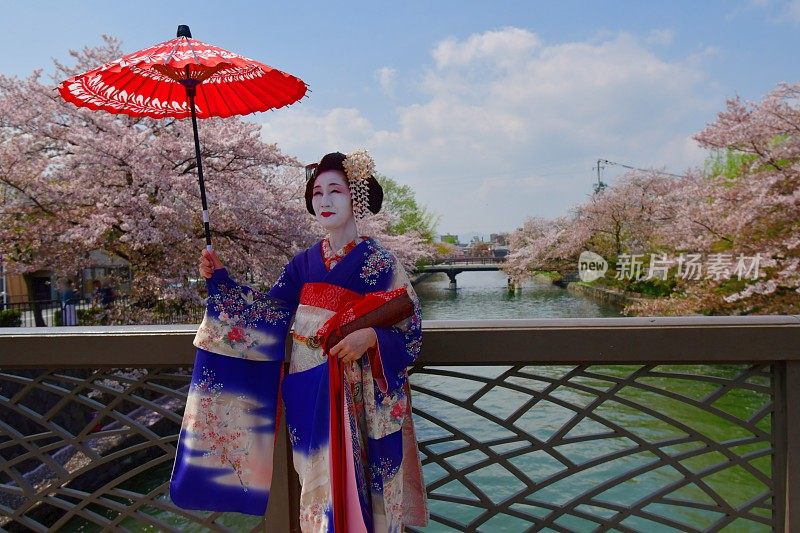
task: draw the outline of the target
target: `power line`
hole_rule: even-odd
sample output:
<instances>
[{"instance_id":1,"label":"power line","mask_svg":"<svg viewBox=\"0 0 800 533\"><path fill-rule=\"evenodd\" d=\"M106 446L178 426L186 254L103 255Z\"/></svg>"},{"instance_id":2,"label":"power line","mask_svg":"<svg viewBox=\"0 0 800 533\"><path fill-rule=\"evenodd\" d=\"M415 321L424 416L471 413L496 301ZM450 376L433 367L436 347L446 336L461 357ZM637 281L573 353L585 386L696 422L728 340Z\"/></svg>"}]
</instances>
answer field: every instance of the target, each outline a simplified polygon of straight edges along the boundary
<instances>
[{"instance_id":1,"label":"power line","mask_svg":"<svg viewBox=\"0 0 800 533\"><path fill-rule=\"evenodd\" d=\"M599 179L599 167L601 163L618 166L632 170L636 170L644 172L656 172L660 174L666 175L679 178L685 177L685 175L680 175L667 172L663 171L657 171L654 169L644 169L621 163L610 161L606 159L597 159L598 167L598 181Z\"/></svg>"}]
</instances>

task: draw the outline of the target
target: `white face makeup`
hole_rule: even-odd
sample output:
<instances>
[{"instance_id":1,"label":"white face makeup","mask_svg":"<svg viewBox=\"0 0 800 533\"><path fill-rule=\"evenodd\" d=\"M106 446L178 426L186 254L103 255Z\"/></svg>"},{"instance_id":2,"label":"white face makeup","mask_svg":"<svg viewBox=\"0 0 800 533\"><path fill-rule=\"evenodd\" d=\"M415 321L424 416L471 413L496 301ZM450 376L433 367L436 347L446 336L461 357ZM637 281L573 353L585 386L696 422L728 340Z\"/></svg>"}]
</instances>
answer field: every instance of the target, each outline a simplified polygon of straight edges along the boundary
<instances>
[{"instance_id":1,"label":"white face makeup","mask_svg":"<svg viewBox=\"0 0 800 533\"><path fill-rule=\"evenodd\" d=\"M353 217L352 202L349 188L342 172L330 170L319 174L316 178L312 192L312 205L317 220L322 227L329 231L336 228L344 227Z\"/></svg>"}]
</instances>

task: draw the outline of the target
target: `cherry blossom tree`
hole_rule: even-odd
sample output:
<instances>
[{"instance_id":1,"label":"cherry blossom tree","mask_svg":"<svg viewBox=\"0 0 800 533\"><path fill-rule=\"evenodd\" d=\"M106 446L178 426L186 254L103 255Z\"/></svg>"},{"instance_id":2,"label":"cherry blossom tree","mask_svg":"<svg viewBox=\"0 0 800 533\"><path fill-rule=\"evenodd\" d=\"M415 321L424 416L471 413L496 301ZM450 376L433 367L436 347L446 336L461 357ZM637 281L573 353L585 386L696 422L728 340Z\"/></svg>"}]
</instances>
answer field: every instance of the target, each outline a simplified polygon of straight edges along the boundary
<instances>
[{"instance_id":1,"label":"cherry blossom tree","mask_svg":"<svg viewBox=\"0 0 800 533\"><path fill-rule=\"evenodd\" d=\"M519 282L525 280L528 276L530 271L555 271L564 273L575 268L580 246L579 240L571 225L575 219L571 217L560 217L554 220L545 219L540 217L531 217L524 222L523 226L512 232L509 236L509 253L503 269L508 275Z\"/></svg>"},{"instance_id":2,"label":"cherry blossom tree","mask_svg":"<svg viewBox=\"0 0 800 533\"><path fill-rule=\"evenodd\" d=\"M558 270L575 259L582 248L597 252L612 262L623 253L697 254L730 260L728 277L705 274L697 279L680 279L668 297L643 300L626 308L626 312L641 314L735 313L796 313L800 307L800 84L781 84L760 102L743 103L739 98L729 100L725 110L694 139L713 152L705 169L690 169L681 177L666 176L658 172L632 171L620 177L613 185L574 209L570 216L554 220L531 218L511 236L508 270L522 276L532 269ZM737 257L759 258L760 276L733 276Z\"/></svg>"},{"instance_id":3,"label":"cherry blossom tree","mask_svg":"<svg viewBox=\"0 0 800 533\"><path fill-rule=\"evenodd\" d=\"M724 111L694 138L704 147L716 152L710 173L692 172L674 188L672 194L679 209L669 231L663 231L663 239L675 249L694 249L701 252L724 252L733 255L761 256L761 277L755 280L713 281L687 288L687 296L698 302L696 308L724 312L768 312L797 313L800 304L800 83L779 85L760 102L743 103L739 98L730 99Z\"/></svg>"},{"instance_id":4,"label":"cherry blossom tree","mask_svg":"<svg viewBox=\"0 0 800 533\"><path fill-rule=\"evenodd\" d=\"M663 201L663 194L670 189L669 178L655 172L632 171L620 177L614 185L595 194L585 203L574 208L570 215L551 220L537 217L527 219L523 226L510 235L509 245L510 251L505 269L515 279L524 279L529 270L555 271L564 274L576 270L578 257L583 250L591 250L612 261L621 253L649 249L654 243L657 229L669 219L670 211Z\"/></svg>"},{"instance_id":5,"label":"cherry blossom tree","mask_svg":"<svg viewBox=\"0 0 800 533\"><path fill-rule=\"evenodd\" d=\"M23 80L0 75L0 225L0 252L9 272L26 274L42 268L66 275L89 265L89 254L97 249L130 262L133 298L143 306L151 305L165 286L197 276L196 260L204 244L191 127L189 121L138 119L78 108L61 100L52 84L44 81L40 70ZM273 279L284 262L315 236L301 200L302 176L300 164L273 145L262 142L258 125L235 119L211 119L200 122L202 146L215 246L232 268L258 279ZM109 37L103 47L74 52L75 67L56 64L55 79L61 79L121 54L118 41Z\"/></svg>"},{"instance_id":6,"label":"cherry blossom tree","mask_svg":"<svg viewBox=\"0 0 800 533\"><path fill-rule=\"evenodd\" d=\"M122 55L119 40L107 36L103 46L70 52L75 64L69 66L56 62L54 77L48 84L38 70L24 80L0 75L0 254L8 272L26 275L43 268L66 276L90 265L90 254L98 249L129 262L132 275L132 299L141 310L151 307L158 298L199 299L196 290L185 282L197 276L197 259L204 243L190 121L133 118L80 108L61 100L55 89L56 82ZM261 139L259 125L239 119L207 119L200 122L202 154L209 201L214 246L230 269L246 279L268 284L292 255L320 237L320 231L302 202L303 182L302 164ZM417 234L389 236L390 216L383 215L365 224L369 229L409 266L429 252ZM139 319L149 319L143 310Z\"/></svg>"},{"instance_id":7,"label":"cherry blossom tree","mask_svg":"<svg viewBox=\"0 0 800 533\"><path fill-rule=\"evenodd\" d=\"M376 215L372 215L358 222L358 229L360 234L373 236L384 246L395 254L398 260L406 270L412 270L422 260L428 260L435 255L435 247L426 241L426 236L415 230L408 230L404 233L396 234L392 229L397 219L395 214L382 211Z\"/></svg>"},{"instance_id":8,"label":"cherry blossom tree","mask_svg":"<svg viewBox=\"0 0 800 533\"><path fill-rule=\"evenodd\" d=\"M617 256L624 252L645 252L657 244L657 231L672 220L674 208L671 202L665 200L665 194L672 188L674 180L655 170L649 171L632 170L620 176L612 187L603 190L591 196L587 202L575 209L575 217L571 227L573 232L601 255Z\"/></svg>"}]
</instances>

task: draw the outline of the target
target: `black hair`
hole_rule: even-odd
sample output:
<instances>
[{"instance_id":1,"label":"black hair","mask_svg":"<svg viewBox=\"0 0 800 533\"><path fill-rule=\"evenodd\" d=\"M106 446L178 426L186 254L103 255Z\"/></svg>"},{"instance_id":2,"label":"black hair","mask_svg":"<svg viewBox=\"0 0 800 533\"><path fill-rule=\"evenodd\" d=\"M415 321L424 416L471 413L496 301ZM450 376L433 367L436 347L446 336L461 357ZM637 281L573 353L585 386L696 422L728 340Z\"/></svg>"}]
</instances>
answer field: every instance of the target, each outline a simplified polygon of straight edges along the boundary
<instances>
[{"instance_id":1,"label":"black hair","mask_svg":"<svg viewBox=\"0 0 800 533\"><path fill-rule=\"evenodd\" d=\"M308 212L315 216L312 203L314 182L319 174L323 172L332 170L342 172L349 183L343 163L346 157L344 153L334 152L324 155L319 163L308 165L306 167L306 177L307 181L305 191L305 201ZM377 214L381 208L384 196L382 187L374 176L370 176L367 181L368 185L368 203L367 207L372 214Z\"/></svg>"}]
</instances>

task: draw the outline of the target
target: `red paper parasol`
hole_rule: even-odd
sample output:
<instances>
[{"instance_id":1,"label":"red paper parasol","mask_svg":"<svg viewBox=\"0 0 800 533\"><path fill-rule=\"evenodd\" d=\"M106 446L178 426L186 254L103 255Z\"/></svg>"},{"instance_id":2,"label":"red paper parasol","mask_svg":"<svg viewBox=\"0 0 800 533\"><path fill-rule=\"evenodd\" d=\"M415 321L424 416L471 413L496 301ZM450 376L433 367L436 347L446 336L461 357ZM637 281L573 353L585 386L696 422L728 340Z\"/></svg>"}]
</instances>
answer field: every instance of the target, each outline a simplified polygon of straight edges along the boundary
<instances>
[{"instance_id":1,"label":"red paper parasol","mask_svg":"<svg viewBox=\"0 0 800 533\"><path fill-rule=\"evenodd\" d=\"M282 107L294 103L306 94L307 86L301 79L256 61L192 38L189 26L181 25L178 29L177 38L122 57L114 61L68 79L60 84L59 91L64 99L78 106L137 117L168 118L192 118L205 232L207 247L211 248L209 221L196 119L249 114Z\"/></svg>"}]
</instances>

